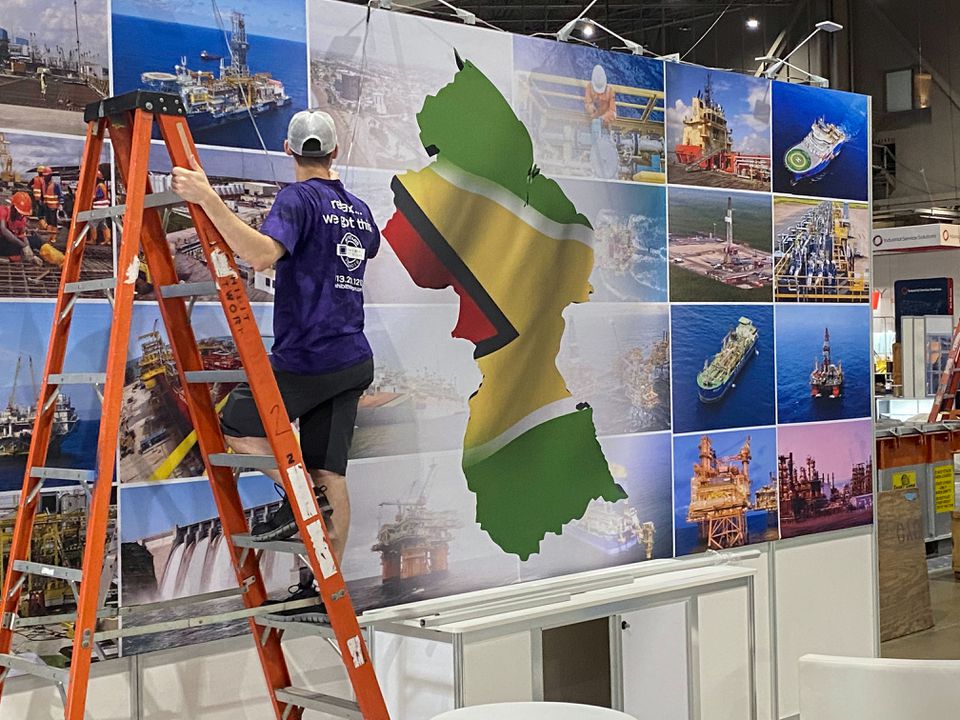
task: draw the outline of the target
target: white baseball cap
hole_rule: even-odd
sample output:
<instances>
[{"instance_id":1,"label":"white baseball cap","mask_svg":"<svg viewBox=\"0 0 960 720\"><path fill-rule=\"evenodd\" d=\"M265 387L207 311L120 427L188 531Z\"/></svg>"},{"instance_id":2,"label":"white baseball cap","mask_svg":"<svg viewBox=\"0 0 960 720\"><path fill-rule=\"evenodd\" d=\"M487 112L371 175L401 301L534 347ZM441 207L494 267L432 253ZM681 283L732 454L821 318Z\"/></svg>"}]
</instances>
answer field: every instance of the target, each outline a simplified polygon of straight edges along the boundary
<instances>
[{"instance_id":1,"label":"white baseball cap","mask_svg":"<svg viewBox=\"0 0 960 720\"><path fill-rule=\"evenodd\" d=\"M324 157L330 154L337 146L337 135L334 120L328 113L318 110L305 110L296 113L290 120L288 127L287 141L292 152L297 155L305 157ZM320 149L303 150L304 144L310 140L315 140L319 142Z\"/></svg>"}]
</instances>

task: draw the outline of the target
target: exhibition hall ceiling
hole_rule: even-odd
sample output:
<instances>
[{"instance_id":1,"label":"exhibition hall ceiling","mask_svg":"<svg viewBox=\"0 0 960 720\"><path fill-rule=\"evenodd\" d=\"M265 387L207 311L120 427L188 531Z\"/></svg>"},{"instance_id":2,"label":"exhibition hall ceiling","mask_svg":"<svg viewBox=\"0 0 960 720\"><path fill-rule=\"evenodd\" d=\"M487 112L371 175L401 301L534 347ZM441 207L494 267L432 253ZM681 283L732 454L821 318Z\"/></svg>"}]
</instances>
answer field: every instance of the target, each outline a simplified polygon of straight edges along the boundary
<instances>
[{"instance_id":1,"label":"exhibition hall ceiling","mask_svg":"<svg viewBox=\"0 0 960 720\"><path fill-rule=\"evenodd\" d=\"M599 0L588 13L589 17L618 32L642 29L656 29L662 25L693 29L689 24L705 20L713 21L719 13L725 11L729 14L757 13L766 8L790 8L799 4L794 0L769 0L762 2L742 0L648 0L641 2L627 0ZM530 34L538 32L555 32L566 22L574 18L589 4L588 0L454 0L452 4L508 31L521 34ZM449 8L437 0L411 0L402 4L428 12L449 13ZM365 5L364 0L351 0Z\"/></svg>"}]
</instances>

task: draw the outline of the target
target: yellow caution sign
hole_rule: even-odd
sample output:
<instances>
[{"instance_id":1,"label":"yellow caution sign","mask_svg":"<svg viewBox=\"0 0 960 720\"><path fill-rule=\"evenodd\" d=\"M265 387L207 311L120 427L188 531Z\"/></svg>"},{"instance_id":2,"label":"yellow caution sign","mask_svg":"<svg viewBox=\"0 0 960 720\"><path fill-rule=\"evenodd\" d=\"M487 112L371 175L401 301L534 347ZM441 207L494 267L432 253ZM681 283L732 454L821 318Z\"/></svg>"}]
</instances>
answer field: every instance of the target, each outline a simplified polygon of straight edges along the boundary
<instances>
[{"instance_id":1,"label":"yellow caution sign","mask_svg":"<svg viewBox=\"0 0 960 720\"><path fill-rule=\"evenodd\" d=\"M904 471L895 473L893 477L893 489L898 490L896 489L912 488L917 486L916 471Z\"/></svg>"},{"instance_id":2,"label":"yellow caution sign","mask_svg":"<svg viewBox=\"0 0 960 720\"><path fill-rule=\"evenodd\" d=\"M933 472L934 486L935 512L938 514L944 512L952 512L955 508L955 493L954 470L952 463L951 465L944 465L935 467Z\"/></svg>"}]
</instances>

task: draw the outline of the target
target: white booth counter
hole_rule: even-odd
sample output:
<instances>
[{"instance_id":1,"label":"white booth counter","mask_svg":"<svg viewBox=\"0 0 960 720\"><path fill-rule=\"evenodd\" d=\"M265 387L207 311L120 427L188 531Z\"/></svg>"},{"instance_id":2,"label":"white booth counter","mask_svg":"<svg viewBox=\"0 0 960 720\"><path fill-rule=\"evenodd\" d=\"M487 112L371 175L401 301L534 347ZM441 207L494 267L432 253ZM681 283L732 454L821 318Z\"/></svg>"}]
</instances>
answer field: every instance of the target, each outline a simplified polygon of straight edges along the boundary
<instances>
[{"instance_id":1,"label":"white booth counter","mask_svg":"<svg viewBox=\"0 0 960 720\"><path fill-rule=\"evenodd\" d=\"M760 557L760 551L744 550L739 552L711 553L693 559L656 561L486 591L363 615L364 623L372 623L372 655L393 712L408 720L427 720L441 710L494 702L551 700L602 704L638 716L681 719L702 717L700 603L705 596L729 594L726 623L737 636L729 643L729 667L743 670L728 677L726 703L742 708L740 718L757 718L755 569L740 563ZM419 687L409 671L415 667L431 668Z\"/></svg>"},{"instance_id":2,"label":"white booth counter","mask_svg":"<svg viewBox=\"0 0 960 720\"><path fill-rule=\"evenodd\" d=\"M362 615L380 681L394 720L426 720L464 705L537 700L604 705L641 719L672 720L792 720L798 716L797 661L807 653L872 656L878 651L874 538L869 526L674 560L658 560L373 611ZM94 666L88 709L89 720L260 720L272 713L255 648L247 635L100 663ZM293 684L344 698L350 693L341 660L315 630L292 622L285 639ZM0 718L47 719L63 705L51 684L18 676L7 681Z\"/></svg>"}]
</instances>

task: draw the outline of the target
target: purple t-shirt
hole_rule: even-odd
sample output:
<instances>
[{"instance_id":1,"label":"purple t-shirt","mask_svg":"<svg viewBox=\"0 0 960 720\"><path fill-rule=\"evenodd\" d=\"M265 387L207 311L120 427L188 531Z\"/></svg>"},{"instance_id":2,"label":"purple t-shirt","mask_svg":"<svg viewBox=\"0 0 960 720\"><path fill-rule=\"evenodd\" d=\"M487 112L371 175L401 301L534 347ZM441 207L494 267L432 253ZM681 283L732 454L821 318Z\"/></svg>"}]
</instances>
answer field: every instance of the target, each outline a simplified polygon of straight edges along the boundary
<instances>
[{"instance_id":1,"label":"purple t-shirt","mask_svg":"<svg viewBox=\"0 0 960 720\"><path fill-rule=\"evenodd\" d=\"M372 351L364 334L363 283L366 261L376 255L380 244L380 232L367 205L346 190L340 181L314 178L286 186L278 194L270 212L262 224L261 231L281 244L287 251L276 263L272 364L278 370L301 374L318 374L341 370L370 358Z\"/></svg>"}]
</instances>

